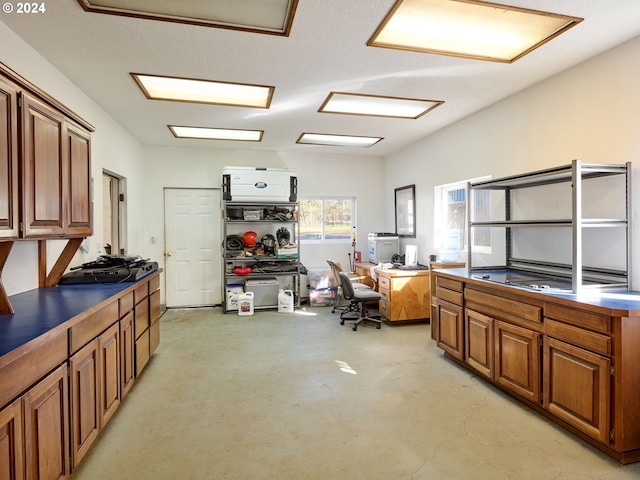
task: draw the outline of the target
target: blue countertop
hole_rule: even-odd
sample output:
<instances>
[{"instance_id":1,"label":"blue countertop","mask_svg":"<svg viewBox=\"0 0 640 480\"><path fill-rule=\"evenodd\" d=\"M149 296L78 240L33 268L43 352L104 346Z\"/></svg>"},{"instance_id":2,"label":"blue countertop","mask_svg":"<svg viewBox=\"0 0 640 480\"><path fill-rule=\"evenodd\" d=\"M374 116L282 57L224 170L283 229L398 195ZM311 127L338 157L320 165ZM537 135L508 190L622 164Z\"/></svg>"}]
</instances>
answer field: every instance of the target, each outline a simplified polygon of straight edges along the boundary
<instances>
[{"instance_id":1,"label":"blue countertop","mask_svg":"<svg viewBox=\"0 0 640 480\"><path fill-rule=\"evenodd\" d=\"M470 273L467 268L461 268L457 269L434 269L438 272L455 276L478 283L506 288L543 296L575 302L618 312L617 315L625 311L629 315L640 316L640 292L636 291L622 290L604 290L588 289L583 293L577 294L569 292L551 291L542 291L524 287L520 287L513 285L507 285L477 278L480 275L487 273L491 274L493 272L481 272L475 271Z\"/></svg>"},{"instance_id":2,"label":"blue countertop","mask_svg":"<svg viewBox=\"0 0 640 480\"><path fill-rule=\"evenodd\" d=\"M0 315L0 357L38 337L52 330L87 310L116 295L137 283L124 282L110 285L99 284L63 285L55 287L35 289L9 297L15 313L11 314Z\"/></svg>"}]
</instances>

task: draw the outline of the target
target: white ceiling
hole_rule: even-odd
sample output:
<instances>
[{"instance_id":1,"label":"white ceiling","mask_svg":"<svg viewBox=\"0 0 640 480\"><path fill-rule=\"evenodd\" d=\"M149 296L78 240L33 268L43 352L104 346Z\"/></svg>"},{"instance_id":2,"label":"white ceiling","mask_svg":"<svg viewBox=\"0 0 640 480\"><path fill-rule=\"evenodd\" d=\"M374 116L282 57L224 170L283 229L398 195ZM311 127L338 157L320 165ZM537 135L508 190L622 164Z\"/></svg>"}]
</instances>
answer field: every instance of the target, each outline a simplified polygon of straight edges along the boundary
<instances>
[{"instance_id":1,"label":"white ceiling","mask_svg":"<svg viewBox=\"0 0 640 480\"><path fill-rule=\"evenodd\" d=\"M300 0L289 37L84 12L76 0L45 1L46 14L2 14L0 20L32 46L145 145L209 147L308 152L386 155L523 89L628 40L640 35L640 2L630 0L503 0L499 3L580 17L586 20L513 64L506 64L365 46L367 42L393 4L395 0ZM269 110L147 100L128 73L132 72L275 86L274 96ZM325 114L316 112L331 91L349 92L445 101L443 105L416 120ZM261 143L176 139L167 128L167 124L265 130ZM295 143L302 132L385 137L370 149L301 145Z\"/></svg>"}]
</instances>

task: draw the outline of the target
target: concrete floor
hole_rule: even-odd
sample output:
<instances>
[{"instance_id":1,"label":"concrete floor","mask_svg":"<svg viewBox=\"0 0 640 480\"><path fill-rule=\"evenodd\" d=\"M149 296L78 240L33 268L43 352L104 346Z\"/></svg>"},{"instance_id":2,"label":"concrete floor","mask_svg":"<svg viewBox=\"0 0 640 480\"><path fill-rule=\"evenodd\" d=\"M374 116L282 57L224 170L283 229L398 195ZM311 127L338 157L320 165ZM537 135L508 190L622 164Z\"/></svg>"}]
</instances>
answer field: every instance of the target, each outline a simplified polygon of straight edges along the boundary
<instances>
[{"instance_id":1,"label":"concrete floor","mask_svg":"<svg viewBox=\"0 0 640 480\"><path fill-rule=\"evenodd\" d=\"M257 312L253 317L224 314L218 309L168 310L161 319L161 344L150 363L78 469L72 473L72 480L257 479L424 479L518 479L593 480L640 479L640 464L623 466L442 357L431 338L429 324L383 325L381 330L364 326L354 333L348 325L342 326L326 306L288 314Z\"/></svg>"}]
</instances>

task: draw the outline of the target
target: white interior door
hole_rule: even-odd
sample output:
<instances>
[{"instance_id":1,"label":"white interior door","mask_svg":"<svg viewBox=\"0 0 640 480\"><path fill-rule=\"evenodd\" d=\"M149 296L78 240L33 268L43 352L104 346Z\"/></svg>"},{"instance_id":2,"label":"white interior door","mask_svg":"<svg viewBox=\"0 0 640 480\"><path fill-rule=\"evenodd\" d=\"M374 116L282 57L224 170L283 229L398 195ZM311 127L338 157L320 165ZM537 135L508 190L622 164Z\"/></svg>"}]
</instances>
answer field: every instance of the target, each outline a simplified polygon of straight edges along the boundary
<instances>
[{"instance_id":1,"label":"white interior door","mask_svg":"<svg viewBox=\"0 0 640 480\"><path fill-rule=\"evenodd\" d=\"M221 304L222 289L221 284L222 275L221 266L221 238L220 189L183 189L165 188L165 257L166 303L167 307L179 307L217 305Z\"/></svg>"}]
</instances>

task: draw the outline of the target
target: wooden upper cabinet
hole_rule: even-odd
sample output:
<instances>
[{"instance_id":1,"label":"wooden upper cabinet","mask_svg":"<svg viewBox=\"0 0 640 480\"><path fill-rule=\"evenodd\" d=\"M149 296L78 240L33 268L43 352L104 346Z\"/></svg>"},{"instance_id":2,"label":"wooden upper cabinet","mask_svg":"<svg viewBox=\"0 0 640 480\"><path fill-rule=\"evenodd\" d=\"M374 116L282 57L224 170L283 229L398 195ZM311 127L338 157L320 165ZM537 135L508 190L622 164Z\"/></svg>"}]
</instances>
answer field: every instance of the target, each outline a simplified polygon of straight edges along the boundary
<instances>
[{"instance_id":1,"label":"wooden upper cabinet","mask_svg":"<svg viewBox=\"0 0 640 480\"><path fill-rule=\"evenodd\" d=\"M92 204L90 156L90 135L87 131L67 122L66 135L66 159L68 163L68 173L66 177L67 187L64 191L65 195L64 202L66 208L65 213L65 232L70 236L90 236L92 232L92 214L91 210Z\"/></svg>"},{"instance_id":2,"label":"wooden upper cabinet","mask_svg":"<svg viewBox=\"0 0 640 480\"><path fill-rule=\"evenodd\" d=\"M23 136L22 147L22 213L23 229L22 236L26 238L36 238L50 236L62 236L64 232L63 207L63 179L67 174L63 151L64 139L64 116L60 113L26 94L22 93L22 132Z\"/></svg>"},{"instance_id":3,"label":"wooden upper cabinet","mask_svg":"<svg viewBox=\"0 0 640 480\"><path fill-rule=\"evenodd\" d=\"M62 113L22 92L22 190L22 217L23 225L22 238L71 237L83 237L90 236L92 232L90 149L90 133L68 121Z\"/></svg>"},{"instance_id":4,"label":"wooden upper cabinet","mask_svg":"<svg viewBox=\"0 0 640 480\"><path fill-rule=\"evenodd\" d=\"M18 127L17 89L15 85L5 81L0 76L0 239L13 239L18 237Z\"/></svg>"}]
</instances>

